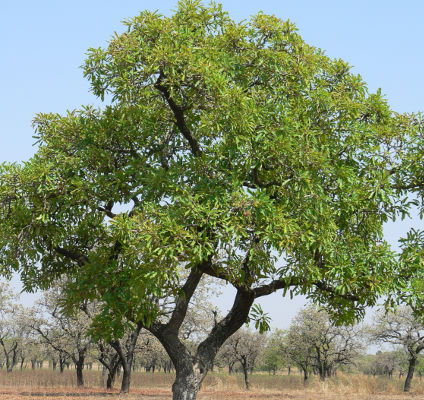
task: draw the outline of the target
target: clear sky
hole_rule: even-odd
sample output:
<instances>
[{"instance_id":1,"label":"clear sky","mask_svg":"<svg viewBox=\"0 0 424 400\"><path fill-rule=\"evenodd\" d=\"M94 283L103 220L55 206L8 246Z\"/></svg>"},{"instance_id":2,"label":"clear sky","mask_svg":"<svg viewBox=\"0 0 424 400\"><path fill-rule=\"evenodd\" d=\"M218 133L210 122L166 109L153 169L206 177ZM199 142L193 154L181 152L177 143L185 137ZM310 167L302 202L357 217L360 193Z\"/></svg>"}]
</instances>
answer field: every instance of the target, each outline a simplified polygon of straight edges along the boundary
<instances>
[{"instance_id":1,"label":"clear sky","mask_svg":"<svg viewBox=\"0 0 424 400\"><path fill-rule=\"evenodd\" d=\"M0 23L0 91L0 161L23 161L34 153L31 122L37 112L63 112L67 109L77 108L82 104L100 104L88 91L88 83L84 80L80 67L84 60L84 54L89 47L96 47L105 45L114 32L122 32L121 20L137 15L143 9L156 10L169 15L178 2L166 0L148 1L119 0L75 0L67 2L56 0L2 0L1 4ZM223 6L235 20L246 19L260 10L294 22L305 40L310 44L324 49L329 56L344 59L354 67L353 71L362 75L372 92L381 87L394 110L403 112L424 110L424 80L423 76L424 56L423 48L424 26L422 19L424 12L424 2L417 0L396 1L392 0L295 0L280 0L246 1L222 0ZM270 310L275 324L283 328L297 311L302 300L281 303L275 296L264 301L264 308ZM389 226L386 230L388 239L393 242L412 223L408 221Z\"/></svg>"}]
</instances>

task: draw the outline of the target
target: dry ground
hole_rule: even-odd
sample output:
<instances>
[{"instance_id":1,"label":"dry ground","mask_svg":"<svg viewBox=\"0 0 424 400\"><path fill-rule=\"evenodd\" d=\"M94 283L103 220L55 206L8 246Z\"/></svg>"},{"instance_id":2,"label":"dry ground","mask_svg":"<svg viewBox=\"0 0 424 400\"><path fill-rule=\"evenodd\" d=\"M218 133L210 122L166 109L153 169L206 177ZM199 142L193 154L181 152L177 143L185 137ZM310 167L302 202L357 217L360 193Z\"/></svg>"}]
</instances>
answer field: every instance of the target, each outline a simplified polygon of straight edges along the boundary
<instances>
[{"instance_id":1,"label":"dry ground","mask_svg":"<svg viewBox=\"0 0 424 400\"><path fill-rule=\"evenodd\" d=\"M284 375L270 376L263 374L254 374L251 378L252 389L248 391L243 389L243 381L241 375L235 375L229 376L224 373L213 373L208 376L198 397L199 400L219 400L223 399L240 400L263 400L267 399L298 400L393 400L424 399L424 379L422 383L417 377L413 382L413 390L408 394L402 394L402 380L377 377L370 377L357 374L341 374L321 384L318 379L312 378L308 385L304 386L299 375ZM113 400L117 399L136 400L171 400L171 393L170 389L173 379L172 374L157 373L153 374L136 372L133 376L131 393L121 397L118 390L108 391L102 388L101 375L99 371L85 371L86 388L82 389L75 388L75 379L73 371L66 371L61 375L57 372L46 370L25 370L12 372L8 374L4 371L0 371L0 400L78 400L82 399L93 400Z\"/></svg>"}]
</instances>

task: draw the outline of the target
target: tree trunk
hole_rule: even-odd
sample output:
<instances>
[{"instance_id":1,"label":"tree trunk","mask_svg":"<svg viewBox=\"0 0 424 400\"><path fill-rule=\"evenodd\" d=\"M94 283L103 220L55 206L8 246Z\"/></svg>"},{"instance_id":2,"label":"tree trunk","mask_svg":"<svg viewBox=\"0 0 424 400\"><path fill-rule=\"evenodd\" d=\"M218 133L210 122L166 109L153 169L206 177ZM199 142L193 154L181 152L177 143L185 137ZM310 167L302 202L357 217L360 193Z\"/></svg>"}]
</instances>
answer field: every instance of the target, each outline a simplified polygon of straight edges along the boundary
<instances>
[{"instance_id":1,"label":"tree trunk","mask_svg":"<svg viewBox=\"0 0 424 400\"><path fill-rule=\"evenodd\" d=\"M120 393L128 393L130 386L131 374L134 357L135 348L139 334L141 330L142 326L141 322L138 322L135 330L131 334L126 346L126 351L125 355L123 349L119 340L111 343L111 345L115 350L119 356L121 364L123 368L123 373Z\"/></svg>"},{"instance_id":2,"label":"tree trunk","mask_svg":"<svg viewBox=\"0 0 424 400\"><path fill-rule=\"evenodd\" d=\"M262 295L260 291L256 292L252 289L244 287L238 289L232 308L222 320L217 322L205 340L198 345L197 349L192 353L178 337L179 330L184 320L190 300L199 282L202 275L197 268L193 268L182 289L184 295L179 297L176 302L175 308L169 321L165 324L158 322L151 324L148 328L153 335L160 341L171 359L176 372L176 378L172 387L173 395L173 400L195 400L203 380L212 365L217 353L225 341L245 323L247 319L256 294ZM210 259L197 266L206 268L210 267Z\"/></svg>"},{"instance_id":3,"label":"tree trunk","mask_svg":"<svg viewBox=\"0 0 424 400\"><path fill-rule=\"evenodd\" d=\"M113 369L108 372L107 380L106 384L106 388L108 389L112 389L115 378L116 373L116 369Z\"/></svg>"},{"instance_id":4,"label":"tree trunk","mask_svg":"<svg viewBox=\"0 0 424 400\"><path fill-rule=\"evenodd\" d=\"M404 386L404 392L409 392L411 383L414 373L417 358L413 356L409 359L409 362L408 371Z\"/></svg>"},{"instance_id":5,"label":"tree trunk","mask_svg":"<svg viewBox=\"0 0 424 400\"><path fill-rule=\"evenodd\" d=\"M108 375L106 384L106 388L108 389L112 389L115 379L116 374L118 369L121 365L120 361L116 362L114 362L108 370Z\"/></svg>"},{"instance_id":6,"label":"tree trunk","mask_svg":"<svg viewBox=\"0 0 424 400\"><path fill-rule=\"evenodd\" d=\"M6 359L6 370L8 373L11 372L13 367L11 365L9 356L7 354Z\"/></svg>"},{"instance_id":7,"label":"tree trunk","mask_svg":"<svg viewBox=\"0 0 424 400\"><path fill-rule=\"evenodd\" d=\"M65 365L65 358L62 358L60 355L59 357L59 370L61 374L63 373Z\"/></svg>"},{"instance_id":8,"label":"tree trunk","mask_svg":"<svg viewBox=\"0 0 424 400\"><path fill-rule=\"evenodd\" d=\"M75 363L76 368L77 386L80 387L84 386L83 373L83 369L84 363L82 362L84 361Z\"/></svg>"},{"instance_id":9,"label":"tree trunk","mask_svg":"<svg viewBox=\"0 0 424 400\"><path fill-rule=\"evenodd\" d=\"M196 374L193 369L189 367L190 372L186 370L177 372L176 378L172 388L173 395L172 400L195 400L197 397L197 395L204 377L207 374Z\"/></svg>"},{"instance_id":10,"label":"tree trunk","mask_svg":"<svg viewBox=\"0 0 424 400\"><path fill-rule=\"evenodd\" d=\"M309 377L307 368L303 368L304 378L303 377L303 381L306 385L306 383Z\"/></svg>"},{"instance_id":11,"label":"tree trunk","mask_svg":"<svg viewBox=\"0 0 424 400\"><path fill-rule=\"evenodd\" d=\"M242 363L241 362L244 376L246 390L249 390L249 384L250 386L249 378L248 369L246 365Z\"/></svg>"},{"instance_id":12,"label":"tree trunk","mask_svg":"<svg viewBox=\"0 0 424 400\"><path fill-rule=\"evenodd\" d=\"M127 368L123 367L123 373L121 385L120 393L129 393L131 374L131 368Z\"/></svg>"}]
</instances>

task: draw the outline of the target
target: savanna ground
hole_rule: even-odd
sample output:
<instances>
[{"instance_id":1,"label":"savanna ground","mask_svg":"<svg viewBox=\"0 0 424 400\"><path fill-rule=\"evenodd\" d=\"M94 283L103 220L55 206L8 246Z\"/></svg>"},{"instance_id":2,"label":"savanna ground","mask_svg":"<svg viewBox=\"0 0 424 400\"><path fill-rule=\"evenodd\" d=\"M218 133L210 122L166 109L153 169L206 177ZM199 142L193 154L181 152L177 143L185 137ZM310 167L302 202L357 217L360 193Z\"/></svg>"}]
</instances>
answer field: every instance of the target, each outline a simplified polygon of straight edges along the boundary
<instances>
[{"instance_id":1,"label":"savanna ground","mask_svg":"<svg viewBox=\"0 0 424 400\"><path fill-rule=\"evenodd\" d=\"M216 400L220 399L245 400L285 399L290 400L375 400L391 399L395 400L414 399L424 399L424 379L414 378L412 392L408 394L402 393L403 379L393 378L373 377L356 374L339 374L323 383L313 376L305 387L300 375L282 375L252 374L251 379L252 390L245 391L241 374L230 375L216 372L208 375L198 396L199 400ZM86 388L80 389L75 386L75 375L73 371L66 371L61 375L57 372L44 369L34 371L30 370L16 371L9 373L0 370L0 400L27 400L31 399L44 400L56 399L61 400L75 400L83 398L89 400L112 400L116 399L139 400L171 400L171 389L173 374L133 372L132 387L130 395L119 395L119 381L115 390L107 391L102 386L102 380L100 371L85 371Z\"/></svg>"}]
</instances>

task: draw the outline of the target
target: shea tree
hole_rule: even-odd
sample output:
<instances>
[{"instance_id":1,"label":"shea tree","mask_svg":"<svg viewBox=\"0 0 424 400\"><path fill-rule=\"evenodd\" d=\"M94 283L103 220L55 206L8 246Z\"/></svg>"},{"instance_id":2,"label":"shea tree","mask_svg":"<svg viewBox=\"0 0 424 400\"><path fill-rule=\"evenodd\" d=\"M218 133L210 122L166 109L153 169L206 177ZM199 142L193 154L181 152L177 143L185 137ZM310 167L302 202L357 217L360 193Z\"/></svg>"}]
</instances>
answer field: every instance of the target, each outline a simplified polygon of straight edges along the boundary
<instances>
[{"instance_id":1,"label":"shea tree","mask_svg":"<svg viewBox=\"0 0 424 400\"><path fill-rule=\"evenodd\" d=\"M20 272L26 290L49 287L54 280L66 274L69 305L96 300L104 307L94 319L93 329L104 334L107 341L123 335L127 325L140 323L162 343L176 368L173 399L194 399L221 345L246 322L255 300L279 290L292 295L302 294L326 306L333 316L345 321L352 320L390 288L404 286L409 274L399 274L394 258L382 236L382 226L399 212L407 212L406 192L414 188L416 157L403 165L410 172L401 176L404 152L412 151L422 125L418 116L394 114L380 92L370 95L361 77L352 73L346 61L329 59L324 52L305 43L292 23L259 13L244 21L236 22L218 5L203 6L198 0L182 0L170 17L147 11L125 22L125 32L113 36L106 47L90 49L83 70L94 94L106 102L100 110L87 106L62 114L39 114L33 119L38 149L33 158L21 164L3 164L0 173L0 262L4 275L13 270ZM180 333L191 300L204 274L227 283L237 290L230 312L215 321L207 335L194 348L186 345ZM173 298L172 311L165 316L161 313L161 298ZM260 328L266 328L266 320L257 307L251 316ZM182 281L181 268L187 270Z\"/></svg>"}]
</instances>

